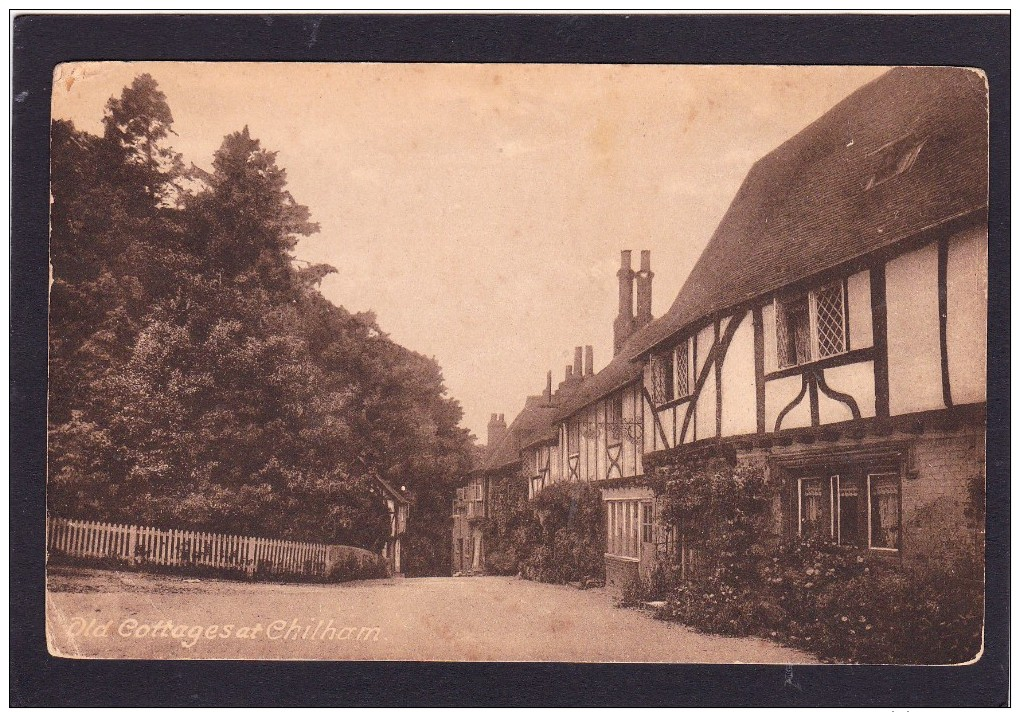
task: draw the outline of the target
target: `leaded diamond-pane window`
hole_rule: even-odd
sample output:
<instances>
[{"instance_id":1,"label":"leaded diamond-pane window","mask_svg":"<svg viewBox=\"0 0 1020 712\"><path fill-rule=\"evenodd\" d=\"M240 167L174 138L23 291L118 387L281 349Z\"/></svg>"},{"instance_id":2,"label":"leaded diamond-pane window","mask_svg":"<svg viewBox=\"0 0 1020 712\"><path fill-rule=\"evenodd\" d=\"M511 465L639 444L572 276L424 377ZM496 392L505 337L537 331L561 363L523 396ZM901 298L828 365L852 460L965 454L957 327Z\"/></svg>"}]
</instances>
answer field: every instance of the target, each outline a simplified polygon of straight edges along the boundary
<instances>
[{"instance_id":1,"label":"leaded diamond-pane window","mask_svg":"<svg viewBox=\"0 0 1020 712\"><path fill-rule=\"evenodd\" d=\"M846 350L844 308L844 297L842 283L838 282L815 291L814 296L818 356L822 358L842 353Z\"/></svg>"},{"instance_id":2,"label":"leaded diamond-pane window","mask_svg":"<svg viewBox=\"0 0 1020 712\"><path fill-rule=\"evenodd\" d=\"M679 399L690 395L689 341L685 340L676 348L676 394Z\"/></svg>"},{"instance_id":3,"label":"leaded diamond-pane window","mask_svg":"<svg viewBox=\"0 0 1020 712\"><path fill-rule=\"evenodd\" d=\"M841 280L809 292L803 292L776 300L776 339L778 362L781 369L837 355L847 351L845 289Z\"/></svg>"}]
</instances>

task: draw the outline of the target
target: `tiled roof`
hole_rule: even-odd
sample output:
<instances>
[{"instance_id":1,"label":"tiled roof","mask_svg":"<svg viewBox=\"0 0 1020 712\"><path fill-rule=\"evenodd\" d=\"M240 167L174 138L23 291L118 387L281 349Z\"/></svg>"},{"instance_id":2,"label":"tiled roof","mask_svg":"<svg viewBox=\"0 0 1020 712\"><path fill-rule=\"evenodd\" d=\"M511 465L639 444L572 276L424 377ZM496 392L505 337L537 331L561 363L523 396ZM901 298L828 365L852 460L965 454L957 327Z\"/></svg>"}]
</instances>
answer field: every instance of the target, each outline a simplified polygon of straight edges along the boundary
<instances>
[{"instance_id":1,"label":"tiled roof","mask_svg":"<svg viewBox=\"0 0 1020 712\"><path fill-rule=\"evenodd\" d=\"M617 389L641 377L642 371L642 362L632 360L640 354L639 346L645 342L643 335L654 325L654 321L634 333L624 344L619 354L614 357L607 366L583 381L577 391L563 402L557 413L556 419L561 420L602 398Z\"/></svg>"},{"instance_id":2,"label":"tiled roof","mask_svg":"<svg viewBox=\"0 0 1020 712\"><path fill-rule=\"evenodd\" d=\"M699 320L895 244L952 219L987 207L987 88L981 75L963 68L895 68L857 91L754 165L669 311L642 331L635 347L635 358ZM896 175L894 167L902 160L910 166ZM912 164L906 158L920 144L920 150ZM888 178L869 187L875 175Z\"/></svg>"},{"instance_id":3,"label":"tiled roof","mask_svg":"<svg viewBox=\"0 0 1020 712\"><path fill-rule=\"evenodd\" d=\"M551 427L557 408L558 398L551 399L541 396L532 396L527 399L524 409L514 418L503 437L493 446L489 447L484 463L474 471L495 471L519 462L521 448L532 442L537 438L546 436Z\"/></svg>"}]
</instances>

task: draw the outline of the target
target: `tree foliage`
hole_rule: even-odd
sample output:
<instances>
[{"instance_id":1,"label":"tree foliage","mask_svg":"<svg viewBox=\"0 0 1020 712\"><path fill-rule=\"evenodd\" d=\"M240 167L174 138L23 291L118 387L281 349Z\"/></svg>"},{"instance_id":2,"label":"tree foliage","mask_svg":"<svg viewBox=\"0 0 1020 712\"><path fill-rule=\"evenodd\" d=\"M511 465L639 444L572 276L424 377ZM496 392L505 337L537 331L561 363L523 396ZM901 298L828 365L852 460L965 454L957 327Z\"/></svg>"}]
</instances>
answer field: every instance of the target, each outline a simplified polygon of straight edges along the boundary
<instances>
[{"instance_id":1,"label":"tree foliage","mask_svg":"<svg viewBox=\"0 0 1020 712\"><path fill-rule=\"evenodd\" d=\"M419 574L448 570L447 515L454 484L468 466L469 434L459 426L461 406L446 395L440 365L391 341L369 313L353 314L325 299L316 287L334 269L327 265L295 266L291 254L298 240L320 229L286 189L286 173L247 128L227 136L213 158L213 171L186 170L170 144L173 116L154 79L144 74L107 105L103 137L92 136L61 120L52 125L52 157L49 508L56 515L352 544L378 549L389 525L375 473L406 489L414 499L406 555Z\"/></svg>"}]
</instances>

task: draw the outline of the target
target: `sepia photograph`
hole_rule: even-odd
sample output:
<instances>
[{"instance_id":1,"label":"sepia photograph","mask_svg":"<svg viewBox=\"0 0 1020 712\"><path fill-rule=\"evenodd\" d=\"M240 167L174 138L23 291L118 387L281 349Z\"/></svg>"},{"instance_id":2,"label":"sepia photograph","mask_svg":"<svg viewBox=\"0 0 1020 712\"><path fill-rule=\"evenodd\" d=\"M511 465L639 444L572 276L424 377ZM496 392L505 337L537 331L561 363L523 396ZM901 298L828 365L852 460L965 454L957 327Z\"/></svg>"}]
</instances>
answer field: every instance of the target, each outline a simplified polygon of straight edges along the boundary
<instances>
[{"instance_id":1,"label":"sepia photograph","mask_svg":"<svg viewBox=\"0 0 1020 712\"><path fill-rule=\"evenodd\" d=\"M989 88L985 72L962 66L115 61L75 61L54 67L51 104L45 622L49 654L73 659L773 664L783 666L792 686L798 665L855 664L967 666L984 654L989 210Z\"/></svg>"}]
</instances>

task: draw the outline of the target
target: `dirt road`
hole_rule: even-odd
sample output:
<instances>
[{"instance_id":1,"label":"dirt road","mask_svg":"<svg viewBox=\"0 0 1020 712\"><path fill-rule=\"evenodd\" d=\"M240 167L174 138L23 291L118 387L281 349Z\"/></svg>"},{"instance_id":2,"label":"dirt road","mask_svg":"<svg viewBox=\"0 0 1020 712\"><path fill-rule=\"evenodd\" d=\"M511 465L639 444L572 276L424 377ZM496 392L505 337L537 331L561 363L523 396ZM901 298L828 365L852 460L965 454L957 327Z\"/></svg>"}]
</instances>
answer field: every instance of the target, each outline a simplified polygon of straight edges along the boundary
<instances>
[{"instance_id":1,"label":"dirt road","mask_svg":"<svg viewBox=\"0 0 1020 712\"><path fill-rule=\"evenodd\" d=\"M90 570L61 569L50 574L47 603L48 637L52 653L71 657L140 658L525 661L814 663L812 656L758 639L709 636L651 618L643 611L618 608L605 590L583 590L500 577L405 579L330 585L257 584Z\"/></svg>"}]
</instances>

